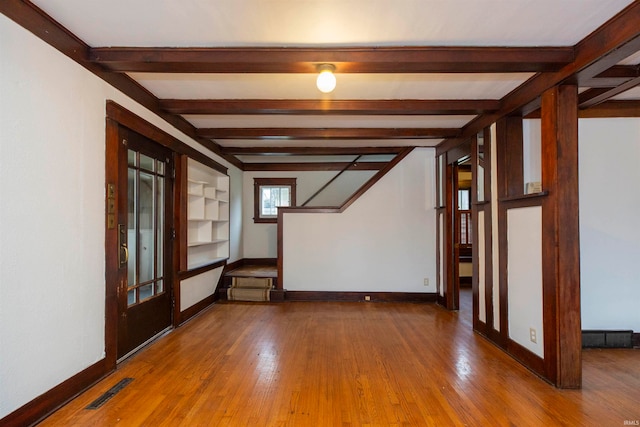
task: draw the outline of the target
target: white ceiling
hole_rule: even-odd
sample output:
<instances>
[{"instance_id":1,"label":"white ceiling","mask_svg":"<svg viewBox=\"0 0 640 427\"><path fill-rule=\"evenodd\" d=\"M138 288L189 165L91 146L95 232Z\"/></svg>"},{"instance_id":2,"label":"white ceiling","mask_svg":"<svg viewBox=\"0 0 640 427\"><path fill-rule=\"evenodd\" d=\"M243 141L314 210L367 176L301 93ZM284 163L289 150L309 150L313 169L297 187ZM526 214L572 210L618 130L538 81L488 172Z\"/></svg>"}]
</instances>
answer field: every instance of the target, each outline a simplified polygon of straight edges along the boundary
<instances>
[{"instance_id":1,"label":"white ceiling","mask_svg":"<svg viewBox=\"0 0 640 427\"><path fill-rule=\"evenodd\" d=\"M91 47L322 47L485 46L504 47L573 46L627 6L634 0L179 0L33 0L35 4ZM129 76L159 99L244 100L499 100L532 77L533 73L451 73L337 74L337 87L333 93L325 96L315 89L315 74L240 73L220 74L151 73L131 72ZM438 115L425 116L305 115L182 115L195 128L461 128L477 116L466 114L456 116ZM436 146L442 139L328 140L271 139L215 139L221 147L325 147ZM614 99L640 99L640 92L637 88L619 95ZM640 64L640 53L621 62L627 65Z\"/></svg>"},{"instance_id":2,"label":"white ceiling","mask_svg":"<svg viewBox=\"0 0 640 427\"><path fill-rule=\"evenodd\" d=\"M631 0L214 0L35 0L36 4L91 46L204 47L275 46L416 46L422 45L511 46L567 46L575 44L631 2Z\"/></svg>"},{"instance_id":3,"label":"white ceiling","mask_svg":"<svg viewBox=\"0 0 640 427\"><path fill-rule=\"evenodd\" d=\"M439 73L427 74L354 74L336 74L337 82L336 88L331 94L323 95L315 87L316 74L177 74L155 73L127 73L158 97L168 99L209 99L213 98L232 99L422 99L499 99L531 77L532 73L508 73L498 74L476 73L443 74Z\"/></svg>"}]
</instances>

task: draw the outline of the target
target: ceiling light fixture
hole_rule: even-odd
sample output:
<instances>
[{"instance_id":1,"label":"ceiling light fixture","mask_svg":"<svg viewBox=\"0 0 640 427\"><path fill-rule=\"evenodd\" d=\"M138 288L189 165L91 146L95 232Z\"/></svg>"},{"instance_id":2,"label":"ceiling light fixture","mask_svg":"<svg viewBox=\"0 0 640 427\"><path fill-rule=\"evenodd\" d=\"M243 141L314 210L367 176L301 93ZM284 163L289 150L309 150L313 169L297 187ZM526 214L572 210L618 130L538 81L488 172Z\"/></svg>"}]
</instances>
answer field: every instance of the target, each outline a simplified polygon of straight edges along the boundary
<instances>
[{"instance_id":1,"label":"ceiling light fixture","mask_svg":"<svg viewBox=\"0 0 640 427\"><path fill-rule=\"evenodd\" d=\"M318 66L319 74L316 81L317 87L321 92L325 93L329 93L333 91L336 85L336 78L333 73L335 70L335 66L331 64L322 64Z\"/></svg>"}]
</instances>

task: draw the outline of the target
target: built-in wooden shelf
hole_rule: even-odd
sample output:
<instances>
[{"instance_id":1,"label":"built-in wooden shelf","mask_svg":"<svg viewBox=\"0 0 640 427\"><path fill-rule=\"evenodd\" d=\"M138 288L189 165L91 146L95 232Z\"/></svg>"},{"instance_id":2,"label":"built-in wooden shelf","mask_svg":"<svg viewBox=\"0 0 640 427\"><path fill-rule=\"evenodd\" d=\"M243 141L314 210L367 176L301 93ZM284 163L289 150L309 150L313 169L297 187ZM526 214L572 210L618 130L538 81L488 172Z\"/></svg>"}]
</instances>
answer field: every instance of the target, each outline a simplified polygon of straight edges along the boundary
<instances>
[{"instance_id":1,"label":"built-in wooden shelf","mask_svg":"<svg viewBox=\"0 0 640 427\"><path fill-rule=\"evenodd\" d=\"M227 259L229 254L229 179L227 175L206 166L189 158L187 174L187 266L189 270L196 269Z\"/></svg>"}]
</instances>

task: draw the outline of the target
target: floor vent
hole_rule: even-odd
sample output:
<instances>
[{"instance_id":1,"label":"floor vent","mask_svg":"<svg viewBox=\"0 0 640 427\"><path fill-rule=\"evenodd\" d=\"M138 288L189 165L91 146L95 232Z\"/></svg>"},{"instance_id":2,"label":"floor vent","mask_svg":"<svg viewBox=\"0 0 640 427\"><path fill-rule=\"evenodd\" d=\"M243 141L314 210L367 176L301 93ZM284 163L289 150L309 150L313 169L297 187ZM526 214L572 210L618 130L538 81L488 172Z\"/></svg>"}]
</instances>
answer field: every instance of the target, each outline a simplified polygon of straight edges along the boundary
<instances>
[{"instance_id":1,"label":"floor vent","mask_svg":"<svg viewBox=\"0 0 640 427\"><path fill-rule=\"evenodd\" d=\"M110 399L125 387L131 382L133 381L133 378L124 378L115 385L110 389L91 403L84 409L97 409L99 408Z\"/></svg>"},{"instance_id":2,"label":"floor vent","mask_svg":"<svg viewBox=\"0 0 640 427\"><path fill-rule=\"evenodd\" d=\"M582 330L582 348L633 348L633 331L629 330Z\"/></svg>"}]
</instances>

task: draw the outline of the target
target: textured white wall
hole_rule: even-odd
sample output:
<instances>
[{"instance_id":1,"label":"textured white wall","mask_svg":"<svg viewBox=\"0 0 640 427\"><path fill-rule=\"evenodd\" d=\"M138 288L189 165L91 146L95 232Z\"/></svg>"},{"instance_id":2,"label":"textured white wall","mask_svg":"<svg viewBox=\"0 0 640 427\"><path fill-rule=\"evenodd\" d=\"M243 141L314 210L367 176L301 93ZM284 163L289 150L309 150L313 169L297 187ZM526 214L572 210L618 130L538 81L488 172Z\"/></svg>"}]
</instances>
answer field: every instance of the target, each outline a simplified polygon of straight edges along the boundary
<instances>
[{"instance_id":1,"label":"textured white wall","mask_svg":"<svg viewBox=\"0 0 640 427\"><path fill-rule=\"evenodd\" d=\"M508 241L507 250L508 264L507 268L508 276L509 335L511 339L539 356L544 358L542 279L542 210L540 206L512 209L507 210L507 237ZM535 329L537 338L534 344L530 339L530 328Z\"/></svg>"},{"instance_id":2,"label":"textured white wall","mask_svg":"<svg viewBox=\"0 0 640 427\"><path fill-rule=\"evenodd\" d=\"M434 149L415 150L352 205L341 214L284 214L284 288L288 290L327 291L382 291L405 292L435 292L436 265L435 260L436 225L434 167ZM430 286L423 286L424 278L429 278Z\"/></svg>"},{"instance_id":3,"label":"textured white wall","mask_svg":"<svg viewBox=\"0 0 640 427\"><path fill-rule=\"evenodd\" d=\"M640 228L638 222L640 215L640 168L638 164L640 157L640 119L580 119L579 124L579 155L581 278L582 329L631 329L640 333L640 269L637 264L640 257Z\"/></svg>"},{"instance_id":4,"label":"textured white wall","mask_svg":"<svg viewBox=\"0 0 640 427\"><path fill-rule=\"evenodd\" d=\"M0 14L0 385L0 419L6 415L104 357L105 279L104 223L105 169L105 101L112 99L165 131L199 149L198 145L157 117ZM232 253L237 253L238 238L232 245Z\"/></svg>"}]
</instances>

